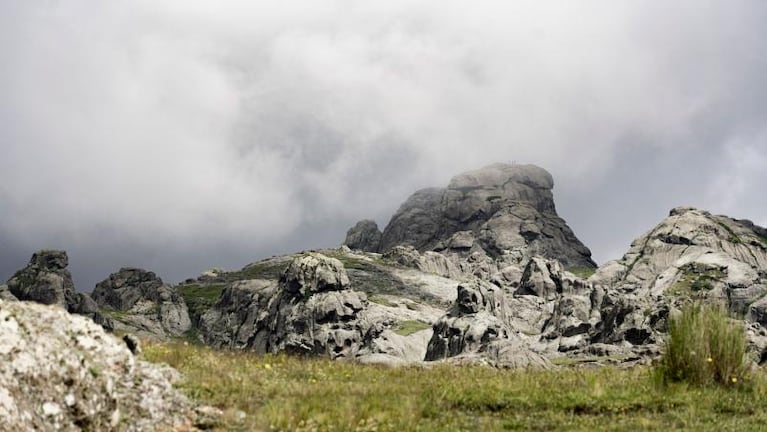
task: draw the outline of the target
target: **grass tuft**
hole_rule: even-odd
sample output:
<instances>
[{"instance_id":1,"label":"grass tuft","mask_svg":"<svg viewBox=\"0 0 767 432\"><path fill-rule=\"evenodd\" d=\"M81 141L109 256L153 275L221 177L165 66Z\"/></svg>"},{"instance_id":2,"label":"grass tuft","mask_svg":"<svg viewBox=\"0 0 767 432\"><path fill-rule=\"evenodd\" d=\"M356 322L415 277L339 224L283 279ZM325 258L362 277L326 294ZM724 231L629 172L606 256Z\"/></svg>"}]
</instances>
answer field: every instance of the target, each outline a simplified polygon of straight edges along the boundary
<instances>
[{"instance_id":1,"label":"grass tuft","mask_svg":"<svg viewBox=\"0 0 767 432\"><path fill-rule=\"evenodd\" d=\"M682 382L697 386L717 385L726 386L734 386L746 382L748 378L748 364L746 356L746 341L743 326L729 318L722 308L715 306L694 304L685 307L680 315L671 318L669 325L669 333L666 343L665 352L656 370L662 382Z\"/></svg>"}]
</instances>

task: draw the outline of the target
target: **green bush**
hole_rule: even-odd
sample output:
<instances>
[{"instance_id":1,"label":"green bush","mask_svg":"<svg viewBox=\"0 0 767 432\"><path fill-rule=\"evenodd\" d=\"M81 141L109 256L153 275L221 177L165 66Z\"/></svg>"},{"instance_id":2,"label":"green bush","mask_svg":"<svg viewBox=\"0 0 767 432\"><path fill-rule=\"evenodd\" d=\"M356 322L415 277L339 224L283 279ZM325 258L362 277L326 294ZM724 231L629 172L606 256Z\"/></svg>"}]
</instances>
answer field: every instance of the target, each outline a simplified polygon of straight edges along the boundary
<instances>
[{"instance_id":1,"label":"green bush","mask_svg":"<svg viewBox=\"0 0 767 432\"><path fill-rule=\"evenodd\" d=\"M683 382L700 386L714 384L732 386L743 382L748 372L748 364L745 353L746 341L743 327L729 318L721 307L695 304L685 307L680 315L671 317L669 325L669 331L664 354L657 369L662 382Z\"/></svg>"}]
</instances>

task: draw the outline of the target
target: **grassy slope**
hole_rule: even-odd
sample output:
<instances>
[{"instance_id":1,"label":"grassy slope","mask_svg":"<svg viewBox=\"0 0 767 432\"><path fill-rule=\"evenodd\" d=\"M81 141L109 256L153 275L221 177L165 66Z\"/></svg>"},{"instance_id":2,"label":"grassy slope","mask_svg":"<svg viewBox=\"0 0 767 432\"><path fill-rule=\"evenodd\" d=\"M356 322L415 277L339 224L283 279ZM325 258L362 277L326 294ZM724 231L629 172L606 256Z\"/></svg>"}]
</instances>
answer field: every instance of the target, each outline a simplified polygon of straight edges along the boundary
<instances>
[{"instance_id":1,"label":"grassy slope","mask_svg":"<svg viewBox=\"0 0 767 432\"><path fill-rule=\"evenodd\" d=\"M564 369L553 371L510 371L479 367L435 366L428 368L387 368L321 360L217 351L193 345L166 344L146 346L144 356L151 361L166 362L182 371L186 378L178 385L189 395L205 403L228 409L230 414L221 430L302 430L306 431L341 430L371 431L514 430L603 430L620 431L649 430L762 430L767 422L767 383L759 373L752 381L735 388L688 388L683 385L661 386L653 380L649 369ZM248 413L244 421L234 419L236 409Z\"/></svg>"}]
</instances>

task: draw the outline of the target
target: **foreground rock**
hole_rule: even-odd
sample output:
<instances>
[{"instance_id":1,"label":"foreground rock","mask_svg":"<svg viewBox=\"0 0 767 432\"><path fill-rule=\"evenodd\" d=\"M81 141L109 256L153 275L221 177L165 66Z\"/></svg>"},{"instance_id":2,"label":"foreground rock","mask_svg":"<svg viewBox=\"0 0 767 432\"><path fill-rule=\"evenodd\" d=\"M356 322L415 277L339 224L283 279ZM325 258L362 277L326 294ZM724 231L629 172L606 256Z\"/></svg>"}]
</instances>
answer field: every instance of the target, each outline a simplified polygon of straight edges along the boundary
<instances>
[{"instance_id":1,"label":"foreground rock","mask_svg":"<svg viewBox=\"0 0 767 432\"><path fill-rule=\"evenodd\" d=\"M57 305L70 312L87 316L103 326L110 331L113 327L113 321L100 313L96 304L87 294L77 292L74 285L71 274L67 268L69 263L66 252L57 250L42 250L33 254L27 266L15 273L13 277L7 282L8 292L19 300L36 302L48 305ZM10 301L12 298L0 291L0 297Z\"/></svg>"},{"instance_id":2,"label":"foreground rock","mask_svg":"<svg viewBox=\"0 0 767 432\"><path fill-rule=\"evenodd\" d=\"M192 407L188 400L173 389L169 380L174 371L136 359L124 344L106 333L102 328L86 318L70 315L63 310L25 302L0 301L0 409L1 429L11 431L74 431L87 430L110 431L136 431L169 430L188 426L193 423Z\"/></svg>"},{"instance_id":3,"label":"foreground rock","mask_svg":"<svg viewBox=\"0 0 767 432\"><path fill-rule=\"evenodd\" d=\"M117 327L158 337L173 336L180 336L191 329L191 322L186 304L183 298L174 287L166 284L152 272L134 268L123 268L97 284L92 294L93 298L97 304L107 312L111 312Z\"/></svg>"}]
</instances>

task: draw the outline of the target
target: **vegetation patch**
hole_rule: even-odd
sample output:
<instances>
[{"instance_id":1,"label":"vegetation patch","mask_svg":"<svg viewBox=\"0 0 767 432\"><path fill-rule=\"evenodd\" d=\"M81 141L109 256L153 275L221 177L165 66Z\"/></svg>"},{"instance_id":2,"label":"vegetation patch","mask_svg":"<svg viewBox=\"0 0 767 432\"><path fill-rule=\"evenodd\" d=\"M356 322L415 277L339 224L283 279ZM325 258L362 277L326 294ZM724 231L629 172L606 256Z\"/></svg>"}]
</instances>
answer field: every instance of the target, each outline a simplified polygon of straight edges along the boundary
<instances>
[{"instance_id":1,"label":"vegetation patch","mask_svg":"<svg viewBox=\"0 0 767 432\"><path fill-rule=\"evenodd\" d=\"M196 327L202 314L213 306L218 299L225 288L227 284L187 284L176 287L186 302L190 317Z\"/></svg>"},{"instance_id":2,"label":"vegetation patch","mask_svg":"<svg viewBox=\"0 0 767 432\"><path fill-rule=\"evenodd\" d=\"M566 270L578 277L582 279L587 279L591 276L596 272L596 268L584 267L576 267Z\"/></svg>"},{"instance_id":3,"label":"vegetation patch","mask_svg":"<svg viewBox=\"0 0 767 432\"><path fill-rule=\"evenodd\" d=\"M746 339L742 325L728 317L724 310L715 306L705 306L694 304L686 307L680 315L671 318L669 325L669 333L666 343L665 352L656 371L661 382L682 382L697 386L719 385L729 387L740 385L748 380L748 364L746 356Z\"/></svg>"},{"instance_id":4,"label":"vegetation patch","mask_svg":"<svg viewBox=\"0 0 767 432\"><path fill-rule=\"evenodd\" d=\"M402 336L408 336L412 334L433 327L429 324L421 321L413 320L399 321L393 328L394 332Z\"/></svg>"},{"instance_id":5,"label":"vegetation patch","mask_svg":"<svg viewBox=\"0 0 767 432\"><path fill-rule=\"evenodd\" d=\"M228 282L240 280L247 280L258 279L275 280L279 279L281 275L289 265L289 261L274 261L268 260L249 265L238 271L224 274L224 276Z\"/></svg>"},{"instance_id":6,"label":"vegetation patch","mask_svg":"<svg viewBox=\"0 0 767 432\"><path fill-rule=\"evenodd\" d=\"M373 295L368 298L369 301L383 306L390 307L397 307L398 305L399 304L393 302L387 298L380 295Z\"/></svg>"},{"instance_id":7,"label":"vegetation patch","mask_svg":"<svg viewBox=\"0 0 767 432\"><path fill-rule=\"evenodd\" d=\"M717 224L721 226L729 235L729 236L728 240L733 243L738 244L742 243L742 239L736 234L732 228L725 223L717 220Z\"/></svg>"},{"instance_id":8,"label":"vegetation patch","mask_svg":"<svg viewBox=\"0 0 767 432\"><path fill-rule=\"evenodd\" d=\"M707 269L701 270L696 268L695 264L690 264L680 269L683 274L678 281L667 290L667 294L679 297L687 296L688 297L697 297L701 294L709 291L714 288L714 284L726 278L726 273L720 269Z\"/></svg>"},{"instance_id":9,"label":"vegetation patch","mask_svg":"<svg viewBox=\"0 0 767 432\"><path fill-rule=\"evenodd\" d=\"M181 371L183 378L178 385L183 392L200 402L221 408L226 413L219 430L244 431L257 430L306 431L312 430L359 431L487 431L510 430L626 431L655 430L695 431L706 430L762 430L767 422L767 384L761 374L743 378L737 386L714 386L704 389L673 381L660 385L654 378L653 369L640 367L628 369L614 367L543 370L506 370L477 366L460 367L444 365L393 368L284 356L262 356L244 352L220 351L194 345L144 343L144 358L154 362L165 362ZM239 410L247 414L244 418L237 415Z\"/></svg>"}]
</instances>

